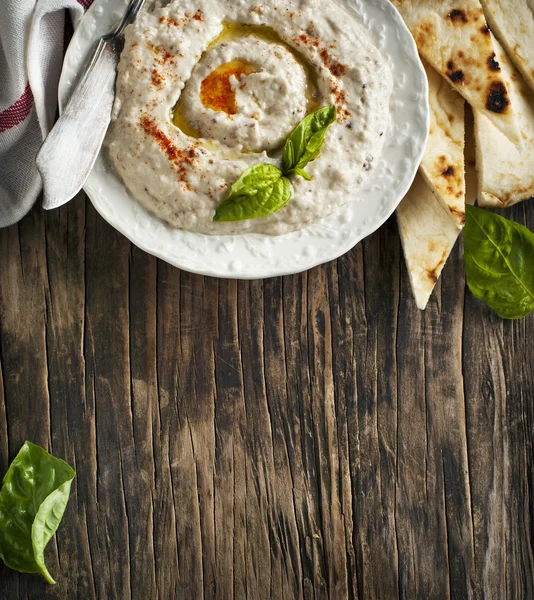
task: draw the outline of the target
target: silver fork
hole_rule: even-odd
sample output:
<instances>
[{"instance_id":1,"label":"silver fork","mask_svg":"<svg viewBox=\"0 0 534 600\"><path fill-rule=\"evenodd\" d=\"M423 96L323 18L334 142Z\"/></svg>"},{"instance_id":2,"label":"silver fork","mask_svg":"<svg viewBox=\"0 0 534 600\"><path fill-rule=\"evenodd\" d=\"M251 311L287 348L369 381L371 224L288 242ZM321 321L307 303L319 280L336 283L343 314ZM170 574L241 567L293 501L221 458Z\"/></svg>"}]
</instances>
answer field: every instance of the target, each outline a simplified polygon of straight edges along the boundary
<instances>
[{"instance_id":1,"label":"silver fork","mask_svg":"<svg viewBox=\"0 0 534 600\"><path fill-rule=\"evenodd\" d=\"M52 209L63 205L75 196L83 186L94 164L110 122L113 103L116 77L116 71L124 41L124 30L135 18L146 0L130 0L122 19L114 30L100 39L84 73L75 88L60 117L45 140L37 156L36 163L43 181L44 191L43 205L45 209Z\"/></svg>"}]
</instances>

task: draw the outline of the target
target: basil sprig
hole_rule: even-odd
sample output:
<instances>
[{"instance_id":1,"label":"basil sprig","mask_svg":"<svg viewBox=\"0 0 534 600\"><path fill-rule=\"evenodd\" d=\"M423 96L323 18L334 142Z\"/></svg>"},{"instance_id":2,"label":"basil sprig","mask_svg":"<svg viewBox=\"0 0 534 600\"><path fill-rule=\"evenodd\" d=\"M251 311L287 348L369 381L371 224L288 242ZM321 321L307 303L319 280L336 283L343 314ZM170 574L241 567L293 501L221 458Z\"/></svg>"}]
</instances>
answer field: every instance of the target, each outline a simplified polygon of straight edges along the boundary
<instances>
[{"instance_id":1,"label":"basil sprig","mask_svg":"<svg viewBox=\"0 0 534 600\"><path fill-rule=\"evenodd\" d=\"M213 221L236 221L262 217L278 211L289 202L292 196L292 186L288 176L300 176L307 180L312 180L303 168L319 156L328 127L336 120L336 107L332 105L317 110L305 117L296 127L285 142L282 155L282 170L270 164L259 164L249 167L231 187L228 195L217 207Z\"/></svg>"},{"instance_id":2,"label":"basil sprig","mask_svg":"<svg viewBox=\"0 0 534 600\"><path fill-rule=\"evenodd\" d=\"M76 472L65 462L52 456L40 447L26 441L6 472L0 492L0 557L7 566L20 572L42 574L48 583L56 583L45 566L44 557L45 548L57 529L62 518L69 498L71 484Z\"/></svg>"},{"instance_id":3,"label":"basil sprig","mask_svg":"<svg viewBox=\"0 0 534 600\"><path fill-rule=\"evenodd\" d=\"M534 234L526 228L497 214L467 205L466 210L466 224L464 230L464 260L468 286L474 295L495 310L499 316L505 319L517 319L527 316L534 308Z\"/></svg>"}]
</instances>

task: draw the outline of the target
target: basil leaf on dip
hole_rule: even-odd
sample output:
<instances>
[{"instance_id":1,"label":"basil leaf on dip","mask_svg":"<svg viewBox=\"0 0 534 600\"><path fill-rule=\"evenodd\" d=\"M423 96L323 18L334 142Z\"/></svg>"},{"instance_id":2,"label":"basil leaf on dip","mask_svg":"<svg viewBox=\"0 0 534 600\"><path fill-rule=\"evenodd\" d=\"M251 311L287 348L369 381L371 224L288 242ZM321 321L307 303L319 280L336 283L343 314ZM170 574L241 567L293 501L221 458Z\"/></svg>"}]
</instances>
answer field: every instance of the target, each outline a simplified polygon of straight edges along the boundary
<instances>
[{"instance_id":1,"label":"basil leaf on dip","mask_svg":"<svg viewBox=\"0 0 534 600\"><path fill-rule=\"evenodd\" d=\"M517 319L527 316L534 308L534 234L525 227L491 212L466 205L466 224L464 230L464 260L468 286L474 295L495 310L499 316L505 319Z\"/></svg>"},{"instance_id":2,"label":"basil leaf on dip","mask_svg":"<svg viewBox=\"0 0 534 600\"><path fill-rule=\"evenodd\" d=\"M213 220L221 222L226 221L236 221L262 217L279 210L291 199L292 187L290 182L277 167L269 164L259 164L249 167L231 187L229 195L218 206Z\"/></svg>"},{"instance_id":3,"label":"basil leaf on dip","mask_svg":"<svg viewBox=\"0 0 534 600\"><path fill-rule=\"evenodd\" d=\"M281 171L274 165L264 163L253 165L244 171L236 182L231 186L229 194L223 202L227 202L235 197L242 195L251 195L275 183L282 175Z\"/></svg>"},{"instance_id":4,"label":"basil leaf on dip","mask_svg":"<svg viewBox=\"0 0 534 600\"><path fill-rule=\"evenodd\" d=\"M40 447L26 441L10 466L4 478L0 494L0 557L9 568L25 573L40 573L50 585L56 583L45 566L44 551L48 543L56 531L63 516L69 497L71 484L76 472L64 461L54 457Z\"/></svg>"},{"instance_id":5,"label":"basil leaf on dip","mask_svg":"<svg viewBox=\"0 0 534 600\"><path fill-rule=\"evenodd\" d=\"M296 127L288 138L283 149L282 167L284 174L292 174L295 169L301 170L310 162L314 160L319 156L321 149L328 127L335 122L337 111L336 106L332 105L317 110L305 117Z\"/></svg>"}]
</instances>

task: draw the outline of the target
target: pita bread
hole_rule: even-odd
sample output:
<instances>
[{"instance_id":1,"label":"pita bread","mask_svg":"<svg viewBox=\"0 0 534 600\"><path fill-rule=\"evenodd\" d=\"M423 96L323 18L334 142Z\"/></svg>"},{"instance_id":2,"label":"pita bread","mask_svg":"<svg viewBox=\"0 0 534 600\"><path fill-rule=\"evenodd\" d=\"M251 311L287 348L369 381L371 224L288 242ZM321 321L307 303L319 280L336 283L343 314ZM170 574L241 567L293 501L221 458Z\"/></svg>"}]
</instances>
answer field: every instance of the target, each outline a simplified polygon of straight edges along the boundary
<instances>
[{"instance_id":1,"label":"pita bread","mask_svg":"<svg viewBox=\"0 0 534 600\"><path fill-rule=\"evenodd\" d=\"M465 131L464 112L465 100L424 60L425 68L429 82L430 126L428 143L421 164L420 170L433 192L443 205L459 229L465 224L465 176L464 149Z\"/></svg>"},{"instance_id":2,"label":"pita bread","mask_svg":"<svg viewBox=\"0 0 534 600\"><path fill-rule=\"evenodd\" d=\"M521 73L532 90L534 90L534 0L481 0L485 14L493 32L507 51L509 56Z\"/></svg>"},{"instance_id":3,"label":"pita bread","mask_svg":"<svg viewBox=\"0 0 534 600\"><path fill-rule=\"evenodd\" d=\"M475 110L475 134L477 153L478 191L478 204L483 207L503 207L512 205L524 200L534 197L534 95L529 89L502 48L498 44L497 55L501 64L502 72L515 92L516 104L522 139L520 144L513 143L508 139L482 114Z\"/></svg>"},{"instance_id":4,"label":"pita bread","mask_svg":"<svg viewBox=\"0 0 534 600\"><path fill-rule=\"evenodd\" d=\"M519 141L519 130L514 118L513 100L505 82L501 77L499 65L495 59L495 47L479 0L392 0L393 4L397 7L414 37L420 53L440 74L447 78L456 89L473 107L486 116L509 138L515 141Z\"/></svg>"},{"instance_id":5,"label":"pita bread","mask_svg":"<svg viewBox=\"0 0 534 600\"><path fill-rule=\"evenodd\" d=\"M440 202L434 195L422 176L418 174L410 190L399 206L396 211L402 245L412 288L418 308L425 309L432 292L440 276L445 263L459 236L460 231Z\"/></svg>"}]
</instances>

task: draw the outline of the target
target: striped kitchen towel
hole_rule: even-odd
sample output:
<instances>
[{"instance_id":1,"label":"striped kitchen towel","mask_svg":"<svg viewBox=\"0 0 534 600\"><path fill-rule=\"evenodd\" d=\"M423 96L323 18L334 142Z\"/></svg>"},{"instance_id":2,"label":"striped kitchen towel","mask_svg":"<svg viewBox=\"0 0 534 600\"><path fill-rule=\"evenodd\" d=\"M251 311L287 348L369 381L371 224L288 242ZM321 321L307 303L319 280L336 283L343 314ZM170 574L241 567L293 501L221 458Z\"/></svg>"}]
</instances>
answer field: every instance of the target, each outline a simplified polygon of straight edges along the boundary
<instances>
[{"instance_id":1,"label":"striped kitchen towel","mask_svg":"<svg viewBox=\"0 0 534 600\"><path fill-rule=\"evenodd\" d=\"M41 189L41 181L35 165L35 157L44 138L52 126L57 107L57 87L63 59L64 29L65 12L69 10L75 25L93 0L0 0L0 228L10 225L21 219L32 207Z\"/></svg>"}]
</instances>

